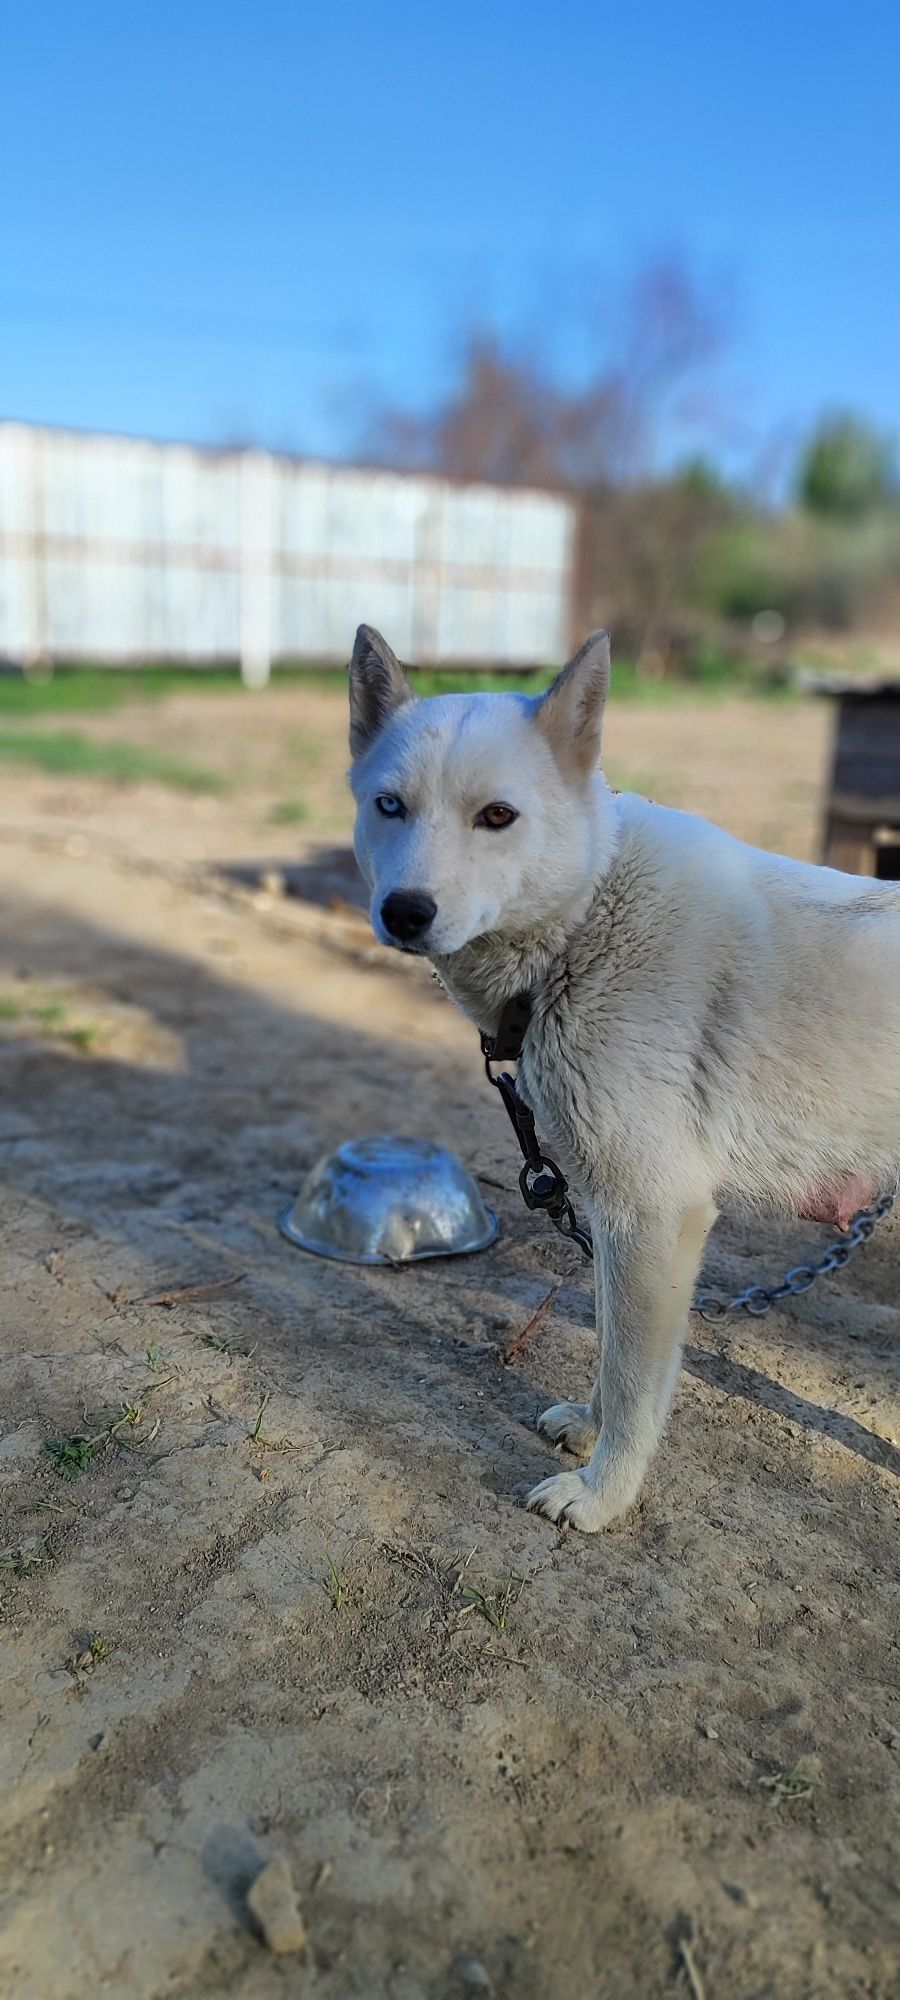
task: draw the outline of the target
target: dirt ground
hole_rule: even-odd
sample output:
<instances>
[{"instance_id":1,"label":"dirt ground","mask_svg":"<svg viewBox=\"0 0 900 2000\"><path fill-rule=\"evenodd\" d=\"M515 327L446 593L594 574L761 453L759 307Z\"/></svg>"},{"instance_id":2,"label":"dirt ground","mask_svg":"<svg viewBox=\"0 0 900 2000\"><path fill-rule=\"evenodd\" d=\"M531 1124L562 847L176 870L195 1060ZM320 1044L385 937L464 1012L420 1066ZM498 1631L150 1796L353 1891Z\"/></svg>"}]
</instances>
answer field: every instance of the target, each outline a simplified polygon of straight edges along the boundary
<instances>
[{"instance_id":1,"label":"dirt ground","mask_svg":"<svg viewBox=\"0 0 900 2000\"><path fill-rule=\"evenodd\" d=\"M890 1222L844 1272L761 1321L694 1322L673 1418L638 1507L620 1527L587 1540L522 1511L521 1492L552 1466L533 1419L550 1400L583 1394L594 1364L590 1283L581 1257L520 1207L506 1122L483 1082L473 1035L417 968L387 960L346 913L281 898L270 868L345 841L343 710L337 695L286 688L257 699L193 694L91 720L91 733L174 747L230 777L230 792L203 798L16 771L0 779L0 1171L2 1178L0 1520L4 1723L0 1753L0 1990L12 2000L277 2000L458 2000L490 1992L507 2000L888 2000L900 1991L897 1285L900 1225ZM708 813L759 842L815 854L830 717L811 705L735 701L623 707L610 718L612 777ZM503 1233L480 1257L391 1272L307 1259L280 1238L276 1220L315 1157L344 1136L377 1129L445 1138L481 1176ZM708 1268L721 1281L780 1277L824 1232L734 1218L718 1226ZM266 1860L288 1861L309 1935L305 1954L277 1957L253 1930L246 1891ZM508 1364L500 1353L558 1283L551 1311ZM217 864L264 863L262 886L230 890Z\"/></svg>"}]
</instances>

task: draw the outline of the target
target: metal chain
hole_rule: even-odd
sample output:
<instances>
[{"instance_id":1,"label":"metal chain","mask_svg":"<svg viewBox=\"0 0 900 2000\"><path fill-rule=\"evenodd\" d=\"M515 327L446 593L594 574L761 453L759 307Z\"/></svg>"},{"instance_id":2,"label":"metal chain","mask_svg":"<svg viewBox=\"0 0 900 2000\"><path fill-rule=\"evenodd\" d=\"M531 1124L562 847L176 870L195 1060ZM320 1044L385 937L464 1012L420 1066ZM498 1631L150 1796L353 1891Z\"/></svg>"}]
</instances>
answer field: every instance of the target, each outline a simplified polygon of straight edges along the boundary
<instances>
[{"instance_id":1,"label":"metal chain","mask_svg":"<svg viewBox=\"0 0 900 2000\"><path fill-rule=\"evenodd\" d=\"M744 1312L757 1317L763 1316L782 1299L807 1292L822 1277L844 1267L857 1250L871 1238L878 1222L889 1214L895 1204L896 1192L883 1196L872 1208L858 1211L851 1221L845 1236L829 1245L817 1261L791 1267L780 1284L769 1287L754 1285L746 1287L730 1298L712 1291L702 1290L695 1295L692 1309L707 1321L718 1321L733 1313Z\"/></svg>"}]
</instances>

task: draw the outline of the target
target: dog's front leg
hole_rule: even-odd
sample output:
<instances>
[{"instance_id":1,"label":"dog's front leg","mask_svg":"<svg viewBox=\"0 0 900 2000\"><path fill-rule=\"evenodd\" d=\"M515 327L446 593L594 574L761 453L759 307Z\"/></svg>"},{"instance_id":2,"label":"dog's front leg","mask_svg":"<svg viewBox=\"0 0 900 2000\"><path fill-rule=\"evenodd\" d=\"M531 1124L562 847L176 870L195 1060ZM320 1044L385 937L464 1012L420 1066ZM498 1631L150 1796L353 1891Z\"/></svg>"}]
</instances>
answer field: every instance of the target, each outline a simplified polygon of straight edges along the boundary
<instances>
[{"instance_id":1,"label":"dog's front leg","mask_svg":"<svg viewBox=\"0 0 900 2000\"><path fill-rule=\"evenodd\" d=\"M597 1428L601 1435L584 1469L561 1473L540 1483L528 1496L527 1506L590 1532L610 1524L634 1502L661 1434L674 1391L695 1278L716 1210L706 1203L674 1215L635 1217L626 1228L609 1230L598 1217L594 1223L598 1339L601 1343L600 1372L590 1406L557 1406L540 1420L544 1430L578 1449L582 1436Z\"/></svg>"}]
</instances>

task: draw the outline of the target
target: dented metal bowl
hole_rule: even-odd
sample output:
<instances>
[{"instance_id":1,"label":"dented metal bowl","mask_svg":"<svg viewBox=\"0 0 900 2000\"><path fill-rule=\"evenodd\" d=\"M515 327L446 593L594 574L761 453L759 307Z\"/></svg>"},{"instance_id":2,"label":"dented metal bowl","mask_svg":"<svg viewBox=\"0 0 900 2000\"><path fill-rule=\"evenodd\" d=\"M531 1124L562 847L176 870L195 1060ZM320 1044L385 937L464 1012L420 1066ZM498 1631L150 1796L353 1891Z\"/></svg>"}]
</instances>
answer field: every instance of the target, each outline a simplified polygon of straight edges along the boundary
<instances>
[{"instance_id":1,"label":"dented metal bowl","mask_svg":"<svg viewBox=\"0 0 900 2000\"><path fill-rule=\"evenodd\" d=\"M334 1153L321 1159L308 1175L295 1202L281 1215L280 1230L292 1243L316 1255L358 1264L397 1265L433 1257L467 1254L489 1247L499 1235L498 1218L486 1207L473 1178L449 1150L428 1140L381 1135L346 1141Z\"/></svg>"}]
</instances>

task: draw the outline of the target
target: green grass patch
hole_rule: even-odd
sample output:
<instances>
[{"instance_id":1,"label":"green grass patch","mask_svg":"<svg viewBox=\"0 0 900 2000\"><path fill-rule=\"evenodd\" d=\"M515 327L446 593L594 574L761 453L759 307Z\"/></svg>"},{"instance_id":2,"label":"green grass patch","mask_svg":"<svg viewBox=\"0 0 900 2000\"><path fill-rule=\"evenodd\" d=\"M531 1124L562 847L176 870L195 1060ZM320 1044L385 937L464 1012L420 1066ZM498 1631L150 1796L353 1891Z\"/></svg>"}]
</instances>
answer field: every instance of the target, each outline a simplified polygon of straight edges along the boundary
<instances>
[{"instance_id":1,"label":"green grass patch","mask_svg":"<svg viewBox=\"0 0 900 2000\"><path fill-rule=\"evenodd\" d=\"M792 1768L778 1771L759 1778L758 1783L769 1791L776 1805L793 1803L808 1796L817 1783L816 1776L807 1771L799 1763Z\"/></svg>"},{"instance_id":2,"label":"green grass patch","mask_svg":"<svg viewBox=\"0 0 900 2000\"><path fill-rule=\"evenodd\" d=\"M61 1000L54 998L36 1005L34 1009L34 1017L41 1027L50 1031L61 1030L67 1018L67 1008Z\"/></svg>"},{"instance_id":3,"label":"green grass patch","mask_svg":"<svg viewBox=\"0 0 900 2000\"><path fill-rule=\"evenodd\" d=\"M100 743L76 732L49 732L0 730L0 761L16 763L51 775L69 778L100 777L123 785L152 781L177 790L209 793L224 790L224 780L214 773L167 754L126 742Z\"/></svg>"},{"instance_id":4,"label":"green grass patch","mask_svg":"<svg viewBox=\"0 0 900 2000\"><path fill-rule=\"evenodd\" d=\"M59 668L46 678L31 678L9 673L0 675L0 718L27 718L59 713L77 714L115 711L130 701L158 701L179 692L238 693L243 687L237 668L212 670L172 667L150 667L139 669L97 668L87 667Z\"/></svg>"},{"instance_id":5,"label":"green grass patch","mask_svg":"<svg viewBox=\"0 0 900 2000\"><path fill-rule=\"evenodd\" d=\"M87 1054L97 1043L100 1030L94 1025L83 1025L71 1028L65 1031L65 1038L69 1044L80 1052Z\"/></svg>"},{"instance_id":6,"label":"green grass patch","mask_svg":"<svg viewBox=\"0 0 900 2000\"><path fill-rule=\"evenodd\" d=\"M79 714L116 711L131 701L154 702L182 693L220 695L246 693L237 666L213 668L153 664L139 668L61 666L45 677L28 677L12 672L0 673L0 718L28 718L58 713ZM346 683L346 669L303 668L293 664L275 667L269 687L297 686L298 693L304 684ZM254 691L254 698L264 697L266 690Z\"/></svg>"},{"instance_id":7,"label":"green grass patch","mask_svg":"<svg viewBox=\"0 0 900 2000\"><path fill-rule=\"evenodd\" d=\"M309 809L303 800L295 798L282 800L274 803L267 816L269 823L282 826L290 826L306 823L310 817Z\"/></svg>"},{"instance_id":8,"label":"green grass patch","mask_svg":"<svg viewBox=\"0 0 900 2000\"><path fill-rule=\"evenodd\" d=\"M461 1592L464 1607L463 1616L467 1610L474 1610L499 1633L504 1632L511 1607L517 1602L526 1581L520 1577L511 1577L489 1590L483 1590L475 1584L463 1584Z\"/></svg>"},{"instance_id":9,"label":"green grass patch","mask_svg":"<svg viewBox=\"0 0 900 2000\"><path fill-rule=\"evenodd\" d=\"M714 700L737 694L746 696L772 698L794 698L797 691L784 675L725 657L711 649L700 649L680 670L661 677L648 673L633 662L613 661L611 680L611 698L654 705L696 702L698 698Z\"/></svg>"},{"instance_id":10,"label":"green grass patch","mask_svg":"<svg viewBox=\"0 0 900 2000\"><path fill-rule=\"evenodd\" d=\"M53 1459L56 1471L67 1483L72 1483L89 1468L101 1440L78 1435L46 1440L45 1448Z\"/></svg>"},{"instance_id":11,"label":"green grass patch","mask_svg":"<svg viewBox=\"0 0 900 2000\"><path fill-rule=\"evenodd\" d=\"M58 714L77 715L118 710L130 702L157 702L178 694L236 695L245 692L237 667L208 668L151 664L143 668L59 667L46 678L28 678L11 672L0 673L0 722ZM655 702L683 698L701 690L709 694L739 690L764 693L783 692L776 679L718 653L713 646L699 646L680 673L660 679L640 671L633 662L616 660L613 666L613 691L617 698ZM552 681L558 668L546 666L515 670L446 668L410 670L410 680L416 692L423 695L463 692L543 692ZM346 669L342 666L306 666L292 663L274 668L268 689L253 692L252 700L264 701L268 691L292 687L300 701L305 688L346 696Z\"/></svg>"},{"instance_id":12,"label":"green grass patch","mask_svg":"<svg viewBox=\"0 0 900 2000\"><path fill-rule=\"evenodd\" d=\"M345 1603L347 1595L347 1588L341 1573L335 1564L331 1556L327 1554L328 1574L323 1584L329 1596L334 1610L339 1612Z\"/></svg>"},{"instance_id":13,"label":"green grass patch","mask_svg":"<svg viewBox=\"0 0 900 2000\"><path fill-rule=\"evenodd\" d=\"M698 696L714 700L734 693L765 696L794 696L794 688L780 675L760 671L759 667L730 659L710 649L701 649L679 670L660 676L647 672L631 661L613 660L610 692L615 701L630 701L651 705L696 703ZM537 668L533 670L409 670L409 680L414 692L421 696L482 692L541 694L550 686L559 669ZM320 690L346 698L346 675L340 671L309 671L306 680Z\"/></svg>"},{"instance_id":14,"label":"green grass patch","mask_svg":"<svg viewBox=\"0 0 900 2000\"><path fill-rule=\"evenodd\" d=\"M21 1024L27 1029L36 1030L40 1037L64 1042L84 1055L89 1053L100 1039L101 1029L96 1023L73 1021L69 1007L58 995L41 1000L39 993L27 989L22 993L0 993L0 1023Z\"/></svg>"},{"instance_id":15,"label":"green grass patch","mask_svg":"<svg viewBox=\"0 0 900 2000\"><path fill-rule=\"evenodd\" d=\"M20 1574L26 1574L41 1566L46 1561L46 1537L30 1537L26 1543L0 1550L0 1570Z\"/></svg>"}]
</instances>

